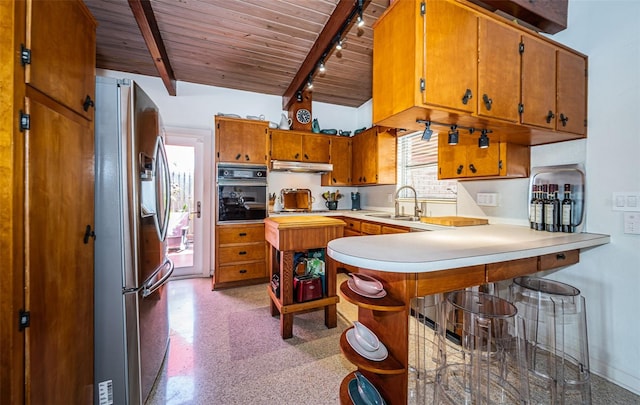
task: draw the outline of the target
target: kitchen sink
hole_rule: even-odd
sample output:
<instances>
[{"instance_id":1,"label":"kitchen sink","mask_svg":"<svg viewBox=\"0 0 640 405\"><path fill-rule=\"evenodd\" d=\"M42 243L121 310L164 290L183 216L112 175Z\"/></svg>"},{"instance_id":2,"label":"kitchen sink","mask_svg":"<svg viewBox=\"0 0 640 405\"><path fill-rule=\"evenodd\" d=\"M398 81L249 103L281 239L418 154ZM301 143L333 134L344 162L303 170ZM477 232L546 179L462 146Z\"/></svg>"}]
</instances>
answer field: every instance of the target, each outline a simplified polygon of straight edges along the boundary
<instances>
[{"instance_id":1,"label":"kitchen sink","mask_svg":"<svg viewBox=\"0 0 640 405\"><path fill-rule=\"evenodd\" d=\"M396 220L407 221L412 221L416 222L420 220L418 219L420 218L407 215L403 215L395 216L394 214L384 213L374 213L370 214L365 214L365 216L367 216L379 218L383 218Z\"/></svg>"}]
</instances>

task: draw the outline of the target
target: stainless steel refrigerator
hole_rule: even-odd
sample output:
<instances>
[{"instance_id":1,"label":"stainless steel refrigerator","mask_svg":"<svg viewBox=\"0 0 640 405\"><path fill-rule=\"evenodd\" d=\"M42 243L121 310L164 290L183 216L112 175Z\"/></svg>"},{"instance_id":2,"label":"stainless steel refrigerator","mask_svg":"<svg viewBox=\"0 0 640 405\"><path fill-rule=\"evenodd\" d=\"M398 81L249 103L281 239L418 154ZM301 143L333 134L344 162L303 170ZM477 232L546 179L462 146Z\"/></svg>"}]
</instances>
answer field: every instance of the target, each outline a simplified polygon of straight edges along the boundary
<instances>
[{"instance_id":1,"label":"stainless steel refrigerator","mask_svg":"<svg viewBox=\"0 0 640 405\"><path fill-rule=\"evenodd\" d=\"M95 120L95 227L97 236L95 242L95 390L94 399L96 404L144 404L160 369L168 346L169 334L167 296L164 285L173 271L173 263L167 258L165 241L170 207L170 181L159 112L157 107L138 85L132 81L98 77L96 81Z\"/></svg>"}]
</instances>

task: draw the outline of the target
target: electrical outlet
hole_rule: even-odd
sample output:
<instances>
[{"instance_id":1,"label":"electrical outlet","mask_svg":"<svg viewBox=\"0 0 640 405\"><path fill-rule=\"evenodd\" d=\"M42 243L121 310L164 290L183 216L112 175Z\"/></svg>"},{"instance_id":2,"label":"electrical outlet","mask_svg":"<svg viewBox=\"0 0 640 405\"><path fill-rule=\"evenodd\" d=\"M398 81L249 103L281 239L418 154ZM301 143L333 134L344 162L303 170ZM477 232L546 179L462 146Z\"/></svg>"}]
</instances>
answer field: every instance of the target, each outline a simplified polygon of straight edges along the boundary
<instances>
[{"instance_id":1,"label":"electrical outlet","mask_svg":"<svg viewBox=\"0 0 640 405\"><path fill-rule=\"evenodd\" d=\"M498 193L477 193L476 197L476 201L479 206L489 206L494 207L498 206Z\"/></svg>"}]
</instances>

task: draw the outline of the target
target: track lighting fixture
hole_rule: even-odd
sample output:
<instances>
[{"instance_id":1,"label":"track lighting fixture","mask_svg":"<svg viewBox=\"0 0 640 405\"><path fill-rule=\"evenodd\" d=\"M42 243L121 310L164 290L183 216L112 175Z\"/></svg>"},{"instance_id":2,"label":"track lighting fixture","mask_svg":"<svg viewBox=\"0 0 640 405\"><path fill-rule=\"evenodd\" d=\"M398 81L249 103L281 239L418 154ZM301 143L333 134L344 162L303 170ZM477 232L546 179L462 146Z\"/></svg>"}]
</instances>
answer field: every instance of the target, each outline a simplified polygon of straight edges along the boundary
<instances>
[{"instance_id":1,"label":"track lighting fixture","mask_svg":"<svg viewBox=\"0 0 640 405\"><path fill-rule=\"evenodd\" d=\"M479 148L484 149L489 147L490 140L486 133L488 133L492 132L492 131L485 129L481 129L481 134L478 140L478 144Z\"/></svg>"},{"instance_id":2,"label":"track lighting fixture","mask_svg":"<svg viewBox=\"0 0 640 405\"><path fill-rule=\"evenodd\" d=\"M307 90L311 90L313 87L313 83L311 75L310 75L308 79L307 84L306 86Z\"/></svg>"},{"instance_id":3,"label":"track lighting fixture","mask_svg":"<svg viewBox=\"0 0 640 405\"><path fill-rule=\"evenodd\" d=\"M451 145L457 145L458 143L459 137L459 133L457 129L457 125L453 125L450 127L451 129L448 134L448 144Z\"/></svg>"},{"instance_id":4,"label":"track lighting fixture","mask_svg":"<svg viewBox=\"0 0 640 405\"><path fill-rule=\"evenodd\" d=\"M302 93L303 92L299 90L299 91L296 92L296 101L298 102L302 102L303 100Z\"/></svg>"},{"instance_id":5,"label":"track lighting fixture","mask_svg":"<svg viewBox=\"0 0 640 405\"><path fill-rule=\"evenodd\" d=\"M326 72L326 68L324 62L324 60L321 60L318 67L318 70L320 74L324 74Z\"/></svg>"},{"instance_id":6,"label":"track lighting fixture","mask_svg":"<svg viewBox=\"0 0 640 405\"><path fill-rule=\"evenodd\" d=\"M339 51L343 49L344 41L342 38L339 38L336 44L335 50Z\"/></svg>"},{"instance_id":7,"label":"track lighting fixture","mask_svg":"<svg viewBox=\"0 0 640 405\"><path fill-rule=\"evenodd\" d=\"M422 138L421 139L425 141L429 141L431 139L433 132L433 130L429 127L431 126L431 122L430 121L426 121L425 124L425 129L423 132Z\"/></svg>"},{"instance_id":8,"label":"track lighting fixture","mask_svg":"<svg viewBox=\"0 0 640 405\"><path fill-rule=\"evenodd\" d=\"M365 24L364 19L362 17L361 11L357 18L356 26L359 28L362 28Z\"/></svg>"}]
</instances>

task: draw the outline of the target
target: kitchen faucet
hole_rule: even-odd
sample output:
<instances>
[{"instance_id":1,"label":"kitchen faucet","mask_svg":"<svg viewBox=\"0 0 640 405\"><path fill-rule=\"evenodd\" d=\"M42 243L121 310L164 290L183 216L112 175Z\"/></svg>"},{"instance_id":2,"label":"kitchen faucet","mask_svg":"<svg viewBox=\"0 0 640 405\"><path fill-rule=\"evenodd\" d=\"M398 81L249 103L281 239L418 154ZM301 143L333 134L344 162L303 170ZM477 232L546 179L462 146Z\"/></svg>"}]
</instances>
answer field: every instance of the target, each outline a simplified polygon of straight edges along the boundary
<instances>
[{"instance_id":1,"label":"kitchen faucet","mask_svg":"<svg viewBox=\"0 0 640 405\"><path fill-rule=\"evenodd\" d=\"M396 217L400 216L399 209L399 197L400 191L406 188L412 190L414 194L414 220L419 220L421 210L418 206L417 195L417 191L411 186L406 185L401 187L396 191L395 196L395 212L394 216Z\"/></svg>"}]
</instances>

